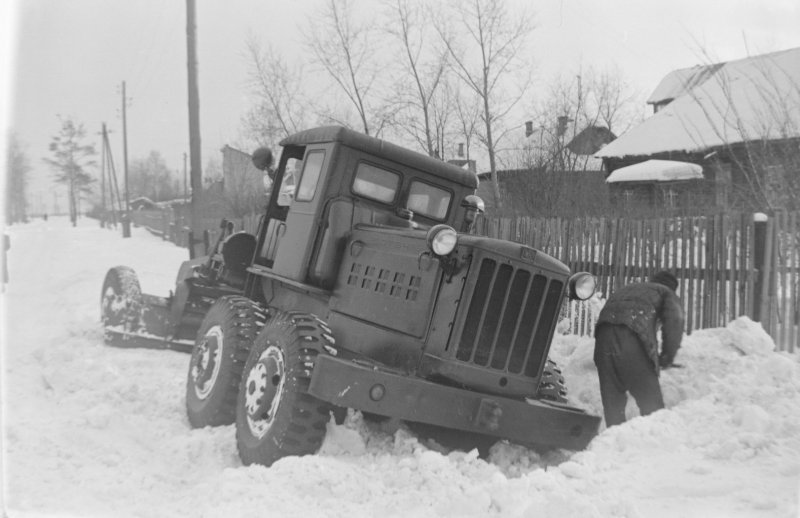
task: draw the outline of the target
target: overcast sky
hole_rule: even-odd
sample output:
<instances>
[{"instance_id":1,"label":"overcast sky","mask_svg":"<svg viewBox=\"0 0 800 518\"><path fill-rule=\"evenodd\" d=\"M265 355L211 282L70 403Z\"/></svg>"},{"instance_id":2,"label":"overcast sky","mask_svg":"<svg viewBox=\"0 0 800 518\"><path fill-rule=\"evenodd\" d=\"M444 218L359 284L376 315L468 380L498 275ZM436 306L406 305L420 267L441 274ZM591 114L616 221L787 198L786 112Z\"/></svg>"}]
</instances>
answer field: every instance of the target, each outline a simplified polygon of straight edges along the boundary
<instances>
[{"instance_id":1,"label":"overcast sky","mask_svg":"<svg viewBox=\"0 0 800 518\"><path fill-rule=\"evenodd\" d=\"M182 170L182 154L188 151L188 119L186 78L185 1L177 0L0 0L4 38L1 118L6 130L14 130L23 144L33 167L32 202L49 197L51 172L42 162L49 140L59 129L57 114L74 117L94 134L105 121L112 132L115 160L121 165L121 81L126 81L130 102L127 114L129 159L144 157L152 150L159 150L171 169ZM537 23L530 39L530 51L537 68L537 82L543 85L557 73L573 73L581 64L601 69L618 65L626 79L646 97L668 71L706 62L700 49L704 49L716 60L727 60L800 46L800 2L796 0L546 0L526 1ZM293 0L285 2L262 0L198 0L197 24L203 164L224 145L239 140L239 122L248 107L245 83L247 64L243 56L245 37L250 33L287 54L302 43L299 29L324 0ZM375 0L356 1L361 9L375 9Z\"/></svg>"}]
</instances>

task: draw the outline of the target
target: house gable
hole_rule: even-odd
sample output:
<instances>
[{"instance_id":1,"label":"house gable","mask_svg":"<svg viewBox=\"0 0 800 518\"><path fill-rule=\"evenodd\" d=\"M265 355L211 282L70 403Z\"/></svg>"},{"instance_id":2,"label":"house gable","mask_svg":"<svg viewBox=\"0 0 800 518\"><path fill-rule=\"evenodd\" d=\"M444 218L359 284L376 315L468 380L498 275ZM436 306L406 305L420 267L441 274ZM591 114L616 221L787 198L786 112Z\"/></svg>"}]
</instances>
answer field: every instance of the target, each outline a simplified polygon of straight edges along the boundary
<instances>
[{"instance_id":1,"label":"house gable","mask_svg":"<svg viewBox=\"0 0 800 518\"><path fill-rule=\"evenodd\" d=\"M719 63L711 65L698 65L693 67L676 70L665 76L650 96L646 102L653 106L655 112L667 105L674 100L690 92L696 87L702 84L716 73L725 63Z\"/></svg>"},{"instance_id":2,"label":"house gable","mask_svg":"<svg viewBox=\"0 0 800 518\"><path fill-rule=\"evenodd\" d=\"M800 48L705 67L690 77L696 86L690 88L685 84L683 94L652 116L600 150L595 156L605 159L654 155L662 153L698 153L727 145L754 140L800 138ZM676 85L681 82L667 75L650 100L667 99L671 92L677 92Z\"/></svg>"}]
</instances>

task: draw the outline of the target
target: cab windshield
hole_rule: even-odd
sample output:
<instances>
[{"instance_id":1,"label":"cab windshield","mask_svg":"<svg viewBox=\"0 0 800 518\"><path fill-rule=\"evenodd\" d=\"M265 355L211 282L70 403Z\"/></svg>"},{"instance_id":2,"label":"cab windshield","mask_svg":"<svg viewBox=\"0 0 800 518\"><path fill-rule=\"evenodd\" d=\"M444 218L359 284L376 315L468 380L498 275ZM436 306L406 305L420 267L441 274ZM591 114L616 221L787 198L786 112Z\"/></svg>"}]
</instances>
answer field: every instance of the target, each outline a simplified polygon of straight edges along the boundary
<instances>
[{"instance_id":1,"label":"cab windshield","mask_svg":"<svg viewBox=\"0 0 800 518\"><path fill-rule=\"evenodd\" d=\"M413 180L410 186L407 203L407 208L415 214L438 220L444 220L447 216L452 196L450 192L443 189L421 181Z\"/></svg>"}]
</instances>

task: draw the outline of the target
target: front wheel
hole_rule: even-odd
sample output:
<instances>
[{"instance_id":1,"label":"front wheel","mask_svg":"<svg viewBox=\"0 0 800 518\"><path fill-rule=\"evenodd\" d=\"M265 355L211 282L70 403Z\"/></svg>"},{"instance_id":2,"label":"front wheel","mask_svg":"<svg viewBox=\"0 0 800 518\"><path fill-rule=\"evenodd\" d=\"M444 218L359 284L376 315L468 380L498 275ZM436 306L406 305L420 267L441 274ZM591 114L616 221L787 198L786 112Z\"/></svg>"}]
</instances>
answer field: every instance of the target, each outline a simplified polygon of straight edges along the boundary
<instances>
[{"instance_id":1,"label":"front wheel","mask_svg":"<svg viewBox=\"0 0 800 518\"><path fill-rule=\"evenodd\" d=\"M104 327L115 327L127 332L136 332L141 324L141 317L143 306L143 299L137 275L132 268L125 266L117 266L109 270L105 277L101 292L101 319ZM106 335L106 341L109 342L109 335Z\"/></svg>"},{"instance_id":2,"label":"front wheel","mask_svg":"<svg viewBox=\"0 0 800 518\"><path fill-rule=\"evenodd\" d=\"M317 356L325 345L333 345L333 339L327 326L315 316L296 312L278 314L271 319L254 343L244 369L236 407L236 432L239 455L244 465L257 464L269 466L283 456L315 454L322 445L332 406L308 394L312 371Z\"/></svg>"},{"instance_id":3,"label":"front wheel","mask_svg":"<svg viewBox=\"0 0 800 518\"><path fill-rule=\"evenodd\" d=\"M232 424L235 420L235 405L241 379L241 373L255 337L264 325L267 316L266 311L249 299L239 296L224 296L217 300L208 311L198 331L189 366L186 389L186 406L188 419L192 427L218 426Z\"/></svg>"},{"instance_id":4,"label":"front wheel","mask_svg":"<svg viewBox=\"0 0 800 518\"><path fill-rule=\"evenodd\" d=\"M560 403L568 403L567 394L567 390L562 372L554 361L547 359L539 385L536 398Z\"/></svg>"}]
</instances>

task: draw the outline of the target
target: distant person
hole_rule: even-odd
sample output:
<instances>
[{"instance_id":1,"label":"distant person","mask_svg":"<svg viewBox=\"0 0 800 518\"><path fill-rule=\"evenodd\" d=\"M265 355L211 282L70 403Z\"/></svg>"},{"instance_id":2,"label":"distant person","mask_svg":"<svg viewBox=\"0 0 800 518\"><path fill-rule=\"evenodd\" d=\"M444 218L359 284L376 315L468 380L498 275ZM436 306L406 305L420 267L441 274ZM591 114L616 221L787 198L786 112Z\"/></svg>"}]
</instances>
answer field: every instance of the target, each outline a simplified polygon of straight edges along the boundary
<instances>
[{"instance_id":1,"label":"distant person","mask_svg":"<svg viewBox=\"0 0 800 518\"><path fill-rule=\"evenodd\" d=\"M650 281L630 284L619 289L610 296L600 313L595 330L595 343L594 360L598 371L603 408L607 427L625 422L626 392L630 392L636 401L641 415L647 415L665 407L658 377L661 369L671 367L681 343L684 324L683 310L676 292L678 285L676 277L668 271L660 271L651 277ZM660 354L656 330L661 326L662 343Z\"/></svg>"},{"instance_id":2,"label":"distant person","mask_svg":"<svg viewBox=\"0 0 800 518\"><path fill-rule=\"evenodd\" d=\"M2 261L3 265L2 282L5 286L9 281L9 276L7 262L8 264L8 253L7 253L11 246L10 237L9 235L4 233L3 236L3 253Z\"/></svg>"}]
</instances>

